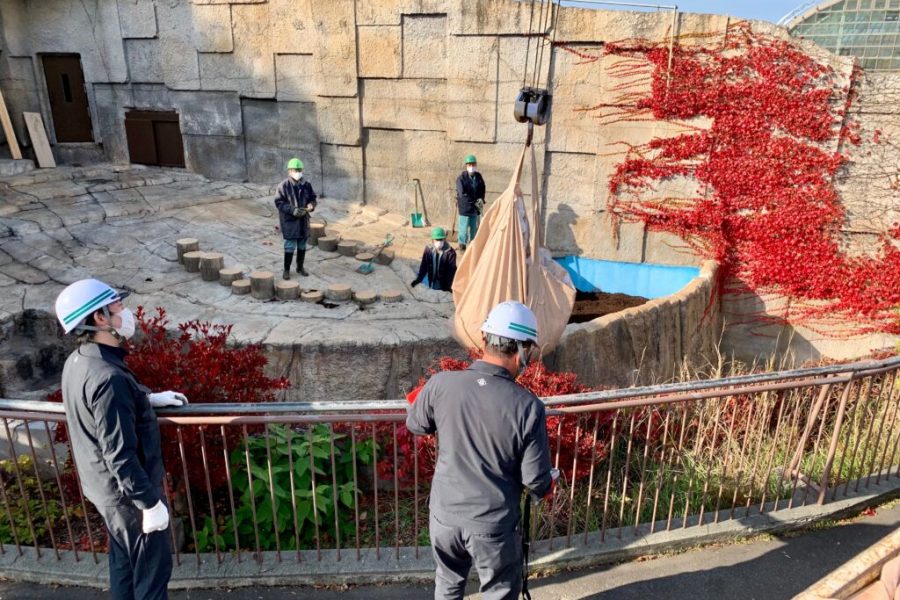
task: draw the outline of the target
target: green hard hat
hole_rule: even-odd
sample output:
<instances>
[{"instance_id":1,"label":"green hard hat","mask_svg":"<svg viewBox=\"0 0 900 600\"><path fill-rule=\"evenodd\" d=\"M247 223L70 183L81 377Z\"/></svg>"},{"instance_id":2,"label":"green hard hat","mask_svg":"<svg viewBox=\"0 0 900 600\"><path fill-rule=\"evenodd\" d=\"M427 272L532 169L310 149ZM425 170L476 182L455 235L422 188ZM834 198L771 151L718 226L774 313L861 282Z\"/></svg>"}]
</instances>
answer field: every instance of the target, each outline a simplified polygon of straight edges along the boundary
<instances>
[{"instance_id":1,"label":"green hard hat","mask_svg":"<svg viewBox=\"0 0 900 600\"><path fill-rule=\"evenodd\" d=\"M445 229L441 227L434 227L431 234L431 240L442 240L446 239L447 235Z\"/></svg>"},{"instance_id":2,"label":"green hard hat","mask_svg":"<svg viewBox=\"0 0 900 600\"><path fill-rule=\"evenodd\" d=\"M473 164L477 163L477 160L474 154L470 154L466 156L465 160L465 164Z\"/></svg>"},{"instance_id":3,"label":"green hard hat","mask_svg":"<svg viewBox=\"0 0 900 600\"><path fill-rule=\"evenodd\" d=\"M296 158L291 158L287 164L287 169L291 169L302 170L304 167L303 163L300 159Z\"/></svg>"}]
</instances>

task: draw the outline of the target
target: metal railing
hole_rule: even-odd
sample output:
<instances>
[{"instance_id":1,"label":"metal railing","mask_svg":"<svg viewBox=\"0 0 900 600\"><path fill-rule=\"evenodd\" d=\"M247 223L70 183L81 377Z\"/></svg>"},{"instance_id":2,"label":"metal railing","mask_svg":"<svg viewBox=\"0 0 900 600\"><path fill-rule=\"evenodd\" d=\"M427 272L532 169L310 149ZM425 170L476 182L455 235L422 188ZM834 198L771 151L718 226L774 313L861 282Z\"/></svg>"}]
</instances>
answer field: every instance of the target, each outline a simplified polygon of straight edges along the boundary
<instances>
[{"instance_id":1,"label":"metal railing","mask_svg":"<svg viewBox=\"0 0 900 600\"><path fill-rule=\"evenodd\" d=\"M812 503L825 504L899 477L900 357L880 361L546 398L552 462L564 473L552 497L534 509L533 536L545 548L602 545L616 539L781 511ZM172 542L179 565L185 558L222 561L229 553L236 560L283 560L321 560L326 551L337 560L359 560L364 551L400 557L402 547L414 547L416 558L427 543L427 498L439 441L431 437L415 437L405 430L405 401L329 403L199 404L159 413L167 467L166 492L172 514ZM88 553L96 560L106 541L102 521L82 494L61 425L65 420L61 404L0 399L6 462L0 470L0 554L32 546L38 557L72 552L77 561Z\"/></svg>"}]
</instances>

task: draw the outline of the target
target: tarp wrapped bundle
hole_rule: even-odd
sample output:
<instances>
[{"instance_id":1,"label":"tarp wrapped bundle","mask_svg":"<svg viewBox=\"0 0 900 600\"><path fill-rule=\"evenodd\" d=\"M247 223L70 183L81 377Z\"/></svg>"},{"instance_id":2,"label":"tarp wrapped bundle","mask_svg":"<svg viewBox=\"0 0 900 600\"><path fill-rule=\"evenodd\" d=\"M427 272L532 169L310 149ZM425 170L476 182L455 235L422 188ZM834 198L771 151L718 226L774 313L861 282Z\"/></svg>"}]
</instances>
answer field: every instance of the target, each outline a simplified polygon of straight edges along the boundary
<instances>
[{"instance_id":1,"label":"tarp wrapped bundle","mask_svg":"<svg viewBox=\"0 0 900 600\"><path fill-rule=\"evenodd\" d=\"M542 247L540 210L534 147L531 146L531 195L526 202L519 183L528 145L522 152L507 189L489 206L484 214L476 235L459 263L452 290L455 305L454 334L459 342L470 349L481 349L483 344L480 330L489 312L496 304L510 300L522 302L533 310L537 318L539 345L544 355L556 348L571 315L576 292L568 273L552 259L550 252Z\"/></svg>"}]
</instances>

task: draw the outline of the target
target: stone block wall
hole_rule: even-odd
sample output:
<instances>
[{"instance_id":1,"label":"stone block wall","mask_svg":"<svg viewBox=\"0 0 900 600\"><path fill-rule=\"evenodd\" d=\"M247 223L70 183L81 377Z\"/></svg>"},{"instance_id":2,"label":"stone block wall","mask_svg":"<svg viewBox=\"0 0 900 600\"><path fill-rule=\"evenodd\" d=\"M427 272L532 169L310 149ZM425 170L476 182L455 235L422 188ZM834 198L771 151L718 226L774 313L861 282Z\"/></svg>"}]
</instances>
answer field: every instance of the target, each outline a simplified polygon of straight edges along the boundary
<instances>
[{"instance_id":1,"label":"stone block wall","mask_svg":"<svg viewBox=\"0 0 900 600\"><path fill-rule=\"evenodd\" d=\"M605 143L624 132L604 131L596 119L580 110L603 96L603 68L586 68L576 54L547 46L537 62L537 40L527 38L530 5L509 0L335 0L326 3L309 0L112 0L87 7L75 0L52 0L48 3L9 0L1 5L0 80L20 138L25 139L21 111L41 111L55 142L41 61L43 53L79 53L88 90L95 139L108 161L123 163L129 160L123 115L130 108L175 110L179 114L187 168L212 178L273 183L282 178L284 161L296 155L304 159L310 181L326 196L360 201L403 214L413 211L413 180L419 179L430 222L451 227L455 214L455 180L465 155L475 152L488 185L488 199L505 190L526 129L512 118L513 99L522 84L527 53L529 83L539 62L538 82L552 74L555 108L552 123L534 132L543 182L548 243L555 252L622 260L696 263L694 255L654 245L654 237L637 226L622 226L614 243L603 181L609 161L600 158ZM593 53L603 41L639 35L665 35L668 16L629 15L568 8L561 13L559 35ZM637 127L623 133L634 138ZM645 135L659 133L650 125Z\"/></svg>"},{"instance_id":2,"label":"stone block wall","mask_svg":"<svg viewBox=\"0 0 900 600\"><path fill-rule=\"evenodd\" d=\"M212 178L274 183L282 177L285 160L296 155L305 160L309 179L323 196L362 202L405 215L413 211L414 179L421 182L427 218L435 225L451 226L455 216L455 180L466 154L475 153L488 185L488 201L506 188L527 129L512 118L514 97L524 81L550 82L554 107L549 125L535 129L547 244L556 255L577 254L603 259L670 264L696 264L700 261L678 238L634 224L620 224L608 211L608 180L629 147L709 126L700 119L678 124L652 120L608 120L593 108L615 101L624 85L637 97L650 88L649 71L634 70L622 78L622 58L603 54L604 43L635 38L664 43L675 33L681 44L703 43L706 34L722 33L733 20L723 16L562 8L551 44L538 54L536 37L528 39L531 3L506 0L110 0L102 2L5 0L0 6L0 81L19 137L25 140L21 111L41 111L55 141L40 56L47 53L78 53L85 72L95 139L110 162L129 162L123 116L129 108L176 110L180 116L187 168ZM897 219L898 169L897 144L871 142L877 129L884 141L897 139L897 75L868 76L853 111L864 126L864 142L838 184L850 212L845 230L848 248L870 252L885 224ZM853 63L799 40L805 51L849 78ZM672 178L656 190L661 197L689 198L698 195L693 183ZM754 30L787 40L790 34L772 24L756 22Z\"/></svg>"}]
</instances>

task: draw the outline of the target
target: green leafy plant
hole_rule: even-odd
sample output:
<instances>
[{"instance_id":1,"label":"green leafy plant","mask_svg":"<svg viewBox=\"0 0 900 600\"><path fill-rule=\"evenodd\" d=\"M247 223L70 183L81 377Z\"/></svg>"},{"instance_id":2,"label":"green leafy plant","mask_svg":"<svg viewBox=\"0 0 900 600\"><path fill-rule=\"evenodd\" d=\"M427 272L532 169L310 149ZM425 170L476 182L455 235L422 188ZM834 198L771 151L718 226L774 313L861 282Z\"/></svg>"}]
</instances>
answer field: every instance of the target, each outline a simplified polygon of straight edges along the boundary
<instances>
[{"instance_id":1,"label":"green leafy plant","mask_svg":"<svg viewBox=\"0 0 900 600\"><path fill-rule=\"evenodd\" d=\"M208 551L216 547L236 547L256 549L258 531L260 550L290 550L315 546L317 533L319 543L326 546L352 532L354 527L353 509L359 489L354 485L354 460L366 466L372 462L374 440L369 439L357 440L355 460L348 434L334 431L329 425L321 424L299 431L284 425L270 425L263 434L249 437L231 453L232 483L236 503L235 518L230 515L213 520L207 516L197 534L197 546L200 551ZM235 529L240 540L235 540Z\"/></svg>"},{"instance_id":2,"label":"green leafy plant","mask_svg":"<svg viewBox=\"0 0 900 600\"><path fill-rule=\"evenodd\" d=\"M31 545L36 541L41 544L49 543L49 532L48 523L53 526L62 521L64 514L63 506L58 499L59 490L54 482L39 480L35 473L32 459L28 456L19 456L15 466L11 460L0 460L0 472L5 492L5 501L0 522L0 540L4 543L14 543L17 538L20 544ZM40 499L42 490L46 504Z\"/></svg>"}]
</instances>

